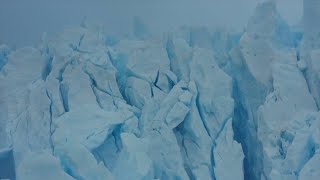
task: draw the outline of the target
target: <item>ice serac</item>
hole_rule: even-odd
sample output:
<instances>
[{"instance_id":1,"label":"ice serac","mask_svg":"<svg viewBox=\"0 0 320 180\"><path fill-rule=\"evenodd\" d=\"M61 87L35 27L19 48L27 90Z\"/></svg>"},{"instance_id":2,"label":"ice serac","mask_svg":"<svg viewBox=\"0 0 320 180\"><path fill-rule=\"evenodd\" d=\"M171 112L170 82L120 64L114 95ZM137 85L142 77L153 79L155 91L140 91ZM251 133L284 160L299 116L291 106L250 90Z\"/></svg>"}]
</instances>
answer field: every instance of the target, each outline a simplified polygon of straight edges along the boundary
<instances>
[{"instance_id":1,"label":"ice serac","mask_svg":"<svg viewBox=\"0 0 320 180\"><path fill-rule=\"evenodd\" d=\"M176 106L180 104L180 109L177 110L180 112L189 111L189 108L180 102L179 97L187 90L182 90L188 85L184 82L179 82L177 85L176 84L164 100L160 104L153 100L149 101L145 106L143 110L141 118L142 136L143 139L148 139L149 141L147 152L154 164L154 177L161 179L182 179L189 178L184 168L184 164L178 143L175 135L173 129L183 121L186 113L182 113L180 117L172 119L171 112L174 108ZM146 118L149 116L151 119Z\"/></svg>"},{"instance_id":2,"label":"ice serac","mask_svg":"<svg viewBox=\"0 0 320 180\"><path fill-rule=\"evenodd\" d=\"M257 6L255 13L250 19L246 30L240 39L239 45L234 47L229 53L231 57L232 65L227 71L235 80L234 84L233 95L236 102L233 127L235 128L235 137L242 145L245 155L244 163L245 177L249 179L269 179L268 166L272 166L267 157L263 155L267 148L264 144L268 141L263 135L260 130L266 126L261 120L261 107L273 95L267 95L273 92L276 94L283 90L286 94L297 93L294 98L284 98L281 100L289 99L293 105L298 107L298 102L302 99L307 101L307 104L302 103L307 109L316 110L313 99L309 94L308 88L303 75L296 65L299 53L295 50L299 36L293 31L290 28L281 17L277 11L275 1L265 1ZM270 125L271 129L276 129L283 119L289 117L282 117L278 120L275 120L275 111L281 111L286 108L276 108L274 104L267 107L275 108L265 113L270 119L265 121L270 124L274 120L274 124ZM299 79L300 86L294 90L290 91L288 87L292 79ZM301 90L305 95L299 95ZM300 96L304 98L296 99ZM285 113L279 112L283 116Z\"/></svg>"},{"instance_id":3,"label":"ice serac","mask_svg":"<svg viewBox=\"0 0 320 180\"><path fill-rule=\"evenodd\" d=\"M319 127L319 123L318 112L316 113L306 113L293 118L293 122L289 125L285 131L281 132L280 138L277 142L282 148L278 151L281 155L273 156L273 168L270 174L270 179L313 179L318 172L318 170L311 170L310 164L319 163L318 158L317 152L319 151L319 133L318 129ZM277 160L279 162L276 164Z\"/></svg>"},{"instance_id":4,"label":"ice serac","mask_svg":"<svg viewBox=\"0 0 320 180\"><path fill-rule=\"evenodd\" d=\"M257 136L257 109L262 104L267 93L271 87L270 88L271 78L271 73L270 64L274 55L270 40L275 28L275 5L271 2L266 2L257 6L255 13L249 21L246 31L241 37L238 45L231 49L230 53L232 67L227 72L234 78L233 87L233 96L235 103L233 118L234 135L236 140L241 143L245 155L243 167L245 179L261 179L261 174L263 167L261 157L262 148Z\"/></svg>"},{"instance_id":5,"label":"ice serac","mask_svg":"<svg viewBox=\"0 0 320 180\"><path fill-rule=\"evenodd\" d=\"M232 120L234 104L232 97L232 79L219 68L218 64L214 59L214 54L209 50L197 47L191 48L184 39L170 37L167 43L167 50L171 63L172 71L178 74L178 79L186 80L190 81L188 88L190 92L188 96L193 97L189 100L190 111L183 123L177 127L176 134L177 138L181 145L185 160L189 177L197 179L212 179L210 178L223 179L224 173L221 168L214 169L216 165L214 161L217 154L212 154L215 149L215 143L218 147L224 146L216 139L225 138L226 133L221 133L227 123L231 124ZM233 149L229 152L236 154L242 154L242 148L239 149ZM241 165L237 168L243 169L241 156L236 166ZM233 139L233 135L229 139L232 143L236 143ZM224 153L223 158L229 159ZM240 174L243 177L242 169ZM219 177L215 176L218 172Z\"/></svg>"},{"instance_id":6,"label":"ice serac","mask_svg":"<svg viewBox=\"0 0 320 180\"><path fill-rule=\"evenodd\" d=\"M304 34L303 39L300 45L299 52L299 61L305 65L304 73L308 83L310 91L316 102L318 107L320 106L320 91L319 66L319 60L318 62L319 56L320 44L318 39L320 38L320 27L318 23L311 22L319 18L320 14L319 9L320 9L320 5L319 1L311 0L304 0L303 4L304 8L303 21L304 30Z\"/></svg>"},{"instance_id":7,"label":"ice serac","mask_svg":"<svg viewBox=\"0 0 320 180\"><path fill-rule=\"evenodd\" d=\"M226 179L224 180L233 179L244 179L243 173L242 168L243 170L243 162L244 154L243 154L241 145L233 139L232 120L231 122L231 118L226 124L219 137L216 142L216 147L214 148L215 168L215 173L216 179Z\"/></svg>"},{"instance_id":8,"label":"ice serac","mask_svg":"<svg viewBox=\"0 0 320 180\"><path fill-rule=\"evenodd\" d=\"M288 153L293 149L297 150L298 147L292 147L289 145L295 146L299 145L303 148L309 148L307 144L303 145L302 140L298 140L300 138L307 138L298 136L300 129L297 129L295 133L290 132L290 125L294 123L294 118L299 117L299 113L312 112L317 111L316 105L308 90L308 88L302 74L295 65L285 64L279 64L275 63L273 66L273 81L274 91L267 96L265 104L261 106L258 113L259 117L258 135L263 145L264 155L264 169L266 175L270 174L271 170L271 178L275 172L279 171L284 175L283 169L286 167L282 164L289 159L295 159L289 164L299 163L303 163L296 159L303 158L295 156L304 156L302 152L298 153ZM288 176L287 179L296 179L300 170L298 167L287 168L296 172L286 172ZM297 145L293 142L297 140ZM305 134L301 136L308 135ZM309 140L303 139L307 141Z\"/></svg>"},{"instance_id":9,"label":"ice serac","mask_svg":"<svg viewBox=\"0 0 320 180\"><path fill-rule=\"evenodd\" d=\"M141 109L146 101L152 97L158 99L162 99L172 87L172 82L177 82L176 77L170 70L170 63L161 41L155 41L149 40L145 41L123 40L118 43L115 47L113 47L109 54L111 61L118 71L116 75L120 91L123 96L129 104Z\"/></svg>"},{"instance_id":10,"label":"ice serac","mask_svg":"<svg viewBox=\"0 0 320 180\"><path fill-rule=\"evenodd\" d=\"M46 150L50 151L50 121L51 123L49 106L50 102L46 94L45 84L41 79L41 72L45 62L39 50L32 48L24 48L11 53L8 57L8 61L2 70L0 75L1 83L0 87L1 95L1 99L0 108L2 112L0 116L2 133L4 133L4 136L1 135L1 146L8 147L12 144L14 158L16 167L19 167L20 162L24 158L24 154L31 151L36 152Z\"/></svg>"},{"instance_id":11,"label":"ice serac","mask_svg":"<svg viewBox=\"0 0 320 180\"><path fill-rule=\"evenodd\" d=\"M253 22L249 23L247 32L243 36L240 41L240 52L249 54L242 58L252 60L244 62L248 68L249 72L257 81L263 84L258 86L266 88L264 96L259 95L255 97L260 99L253 110L253 121L257 129L254 135L260 145L260 150L250 153L246 157L246 158L258 152L258 157L253 161L255 165L249 163L249 166L260 167L259 173L254 175L258 179L262 178L269 179L298 179L302 168L305 164L312 157L313 141L308 139L309 134L315 130L309 129L301 129L294 126L294 130L290 131L297 117L303 119L302 114L306 114L318 111L314 98L310 93L315 86L308 81L308 76L303 65L300 52L295 49L295 45L286 41L289 39L295 40L295 36L282 39L275 38L284 31L282 29L286 27L281 24L281 19L277 14L274 3L270 1L262 4L257 9L258 14L254 15ZM260 51L264 53L262 58L269 57L260 63L258 50L251 57L249 52L252 48L246 48L246 52L241 48L241 44L247 45L255 41L255 46ZM234 58L234 63L239 67L243 66L243 61ZM270 16L261 16L259 21L254 21L262 11ZM239 57L237 50L233 50L233 55ZM261 66L261 72L255 71L255 68ZM263 31L267 30L265 36L261 36ZM254 38L249 41L250 32ZM262 22L261 17L268 18ZM242 84L240 80L239 85L241 90ZM263 42L264 46L257 46ZM243 37L247 40L244 44ZM269 18L275 18L268 22ZM250 69L249 63L253 67Z\"/></svg>"},{"instance_id":12,"label":"ice serac","mask_svg":"<svg viewBox=\"0 0 320 180\"><path fill-rule=\"evenodd\" d=\"M191 72L190 75L190 79L196 83L198 90L198 96L197 102L200 115L202 118L204 125L207 130L208 135L214 140L218 137L228 119L232 117L234 106L234 101L231 96L232 96L232 80L230 76L229 76L220 69L217 64L213 58L213 53L207 50L201 49L194 49L192 61L190 65Z\"/></svg>"},{"instance_id":13,"label":"ice serac","mask_svg":"<svg viewBox=\"0 0 320 180\"><path fill-rule=\"evenodd\" d=\"M198 93L196 86L194 82L190 82L188 86L190 90L191 97L190 102L190 106L191 108L183 124L176 128L180 130L182 136L176 136L181 137L179 142L181 143L182 151L184 154L185 161L188 167L187 171L190 178L206 179L210 179L212 176L212 160L210 155L212 154L212 141L206 130L204 126L200 115L197 106L196 101Z\"/></svg>"}]
</instances>

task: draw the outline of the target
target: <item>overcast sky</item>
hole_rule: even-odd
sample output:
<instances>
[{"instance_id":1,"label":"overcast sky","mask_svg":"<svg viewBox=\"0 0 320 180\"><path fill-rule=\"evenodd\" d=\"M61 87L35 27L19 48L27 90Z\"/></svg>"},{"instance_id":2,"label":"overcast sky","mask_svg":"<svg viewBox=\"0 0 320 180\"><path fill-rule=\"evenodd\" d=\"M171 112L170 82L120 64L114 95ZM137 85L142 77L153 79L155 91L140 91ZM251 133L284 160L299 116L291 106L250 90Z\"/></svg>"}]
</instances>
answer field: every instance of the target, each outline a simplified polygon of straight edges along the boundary
<instances>
[{"instance_id":1,"label":"overcast sky","mask_svg":"<svg viewBox=\"0 0 320 180\"><path fill-rule=\"evenodd\" d=\"M132 24L132 16L139 16L149 27L152 32L166 31L178 26L185 25L205 26L216 27L216 26L237 29L242 29L246 24L248 19L253 12L256 5L259 0L0 0L0 44L4 43L9 45L18 47L35 44L38 42L43 32L47 32L49 36L61 31L66 26L75 25L79 25L83 18L87 15L87 21L95 23L104 23L110 32L124 32L129 31ZM302 12L302 0L278 0L278 8L283 17L291 24L297 23L300 19Z\"/></svg>"}]
</instances>

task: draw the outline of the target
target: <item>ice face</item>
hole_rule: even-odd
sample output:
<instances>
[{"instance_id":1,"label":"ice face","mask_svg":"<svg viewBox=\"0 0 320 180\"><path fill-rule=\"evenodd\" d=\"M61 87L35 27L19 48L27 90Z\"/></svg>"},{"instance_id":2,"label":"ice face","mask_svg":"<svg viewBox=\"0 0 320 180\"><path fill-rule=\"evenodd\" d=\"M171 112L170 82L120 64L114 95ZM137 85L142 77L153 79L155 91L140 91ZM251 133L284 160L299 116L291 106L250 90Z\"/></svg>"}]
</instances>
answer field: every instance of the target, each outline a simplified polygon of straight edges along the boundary
<instances>
[{"instance_id":1,"label":"ice face","mask_svg":"<svg viewBox=\"0 0 320 180\"><path fill-rule=\"evenodd\" d=\"M23 161L17 170L17 179L53 179L72 180L73 178L64 171L61 167L58 159L51 155L51 154L45 152L43 153L26 153ZM33 170L37 168L37 171Z\"/></svg>"},{"instance_id":2,"label":"ice face","mask_svg":"<svg viewBox=\"0 0 320 180\"><path fill-rule=\"evenodd\" d=\"M310 38L317 26L311 23L318 12L317 2L305 0L305 9L310 11L305 14L305 32L295 32L279 15L274 1L267 1L259 4L243 33L228 32L220 29L214 30L205 27L195 28L184 27L160 37L150 37L143 22L136 18L134 37L110 37L100 28L82 23L81 27L69 28L50 40L44 37L41 45L37 48L30 47L14 50L2 45L0 51L0 178L35 180L39 179L83 179L87 180L108 179L123 180L128 179L215 179L219 180L248 179L315 179L319 177L320 155L320 116L318 110L320 99L319 63L320 51L316 45L317 39ZM302 33L306 35L301 39Z\"/></svg>"}]
</instances>

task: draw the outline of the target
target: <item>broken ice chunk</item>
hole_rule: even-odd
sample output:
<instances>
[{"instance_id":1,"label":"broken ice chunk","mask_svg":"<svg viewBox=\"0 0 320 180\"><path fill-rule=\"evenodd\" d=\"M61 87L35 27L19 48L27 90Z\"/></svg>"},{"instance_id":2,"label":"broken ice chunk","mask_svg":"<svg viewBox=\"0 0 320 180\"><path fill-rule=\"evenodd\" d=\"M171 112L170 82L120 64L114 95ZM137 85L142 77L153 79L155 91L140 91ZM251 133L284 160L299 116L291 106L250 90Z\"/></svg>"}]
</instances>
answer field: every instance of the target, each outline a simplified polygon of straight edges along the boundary
<instances>
[{"instance_id":1,"label":"broken ice chunk","mask_svg":"<svg viewBox=\"0 0 320 180\"><path fill-rule=\"evenodd\" d=\"M24 159L17 169L17 179L32 180L58 180L56 179L63 180L73 180L74 178L63 171L63 167L60 164L59 160L57 159L49 153L44 152L42 153L30 153L26 154Z\"/></svg>"},{"instance_id":2,"label":"broken ice chunk","mask_svg":"<svg viewBox=\"0 0 320 180\"><path fill-rule=\"evenodd\" d=\"M193 96L192 93L188 92L190 91L186 91L181 95L179 96L179 100L185 104L186 106L190 106L191 102Z\"/></svg>"},{"instance_id":3,"label":"broken ice chunk","mask_svg":"<svg viewBox=\"0 0 320 180\"><path fill-rule=\"evenodd\" d=\"M116 126L131 118L134 114L128 111L109 112L90 106L85 106L86 112L85 112L80 108L69 112L56 119L54 123L56 127L56 129L53 135L53 141L54 145L61 145L66 144L70 142L76 143L80 143L84 145L91 150L97 147L103 143L105 139L107 139L108 135L112 133Z\"/></svg>"},{"instance_id":4,"label":"broken ice chunk","mask_svg":"<svg viewBox=\"0 0 320 180\"><path fill-rule=\"evenodd\" d=\"M320 161L320 151L318 150L314 155L305 165L301 171L299 177L300 180L318 180L320 176L320 171L319 167Z\"/></svg>"},{"instance_id":5,"label":"broken ice chunk","mask_svg":"<svg viewBox=\"0 0 320 180\"><path fill-rule=\"evenodd\" d=\"M177 102L172 108L168 114L166 118L166 122L171 129L172 127L172 129L179 125L185 118L190 109L182 103L181 102Z\"/></svg>"},{"instance_id":6,"label":"broken ice chunk","mask_svg":"<svg viewBox=\"0 0 320 180\"><path fill-rule=\"evenodd\" d=\"M115 169L114 167L113 173L116 179L127 180L135 179L139 179L144 180L153 179L153 163L146 152L147 152L147 148L148 142L146 142L146 139L140 139L129 133L123 133L119 136L121 136L121 141L123 145L123 148L120 154L119 158L115 164Z\"/></svg>"},{"instance_id":7,"label":"broken ice chunk","mask_svg":"<svg viewBox=\"0 0 320 180\"><path fill-rule=\"evenodd\" d=\"M76 179L85 179L92 180L90 179L100 180L113 179L113 177L109 170L102 164L104 163L97 163L96 159L94 157L90 152L90 151L83 146L83 145L71 142L66 143L68 144L62 145L58 145L55 150L55 155L58 156L64 169L66 169L69 174Z\"/></svg>"},{"instance_id":8,"label":"broken ice chunk","mask_svg":"<svg viewBox=\"0 0 320 180\"><path fill-rule=\"evenodd\" d=\"M214 161L215 166L214 169L215 175L217 180L230 180L239 179L239 180L244 178L244 175L242 170L243 168L243 164L244 154L243 154L241 145L233 139L232 120L233 119L229 119L226 123L224 128L220 134L220 135L216 141L216 146L213 151L214 155Z\"/></svg>"},{"instance_id":9,"label":"broken ice chunk","mask_svg":"<svg viewBox=\"0 0 320 180\"><path fill-rule=\"evenodd\" d=\"M141 109L144 105L146 100L151 98L152 96L151 88L149 83L147 81L140 79L132 77L128 77L127 82L125 90L126 97L128 98L130 104L135 106Z\"/></svg>"}]
</instances>

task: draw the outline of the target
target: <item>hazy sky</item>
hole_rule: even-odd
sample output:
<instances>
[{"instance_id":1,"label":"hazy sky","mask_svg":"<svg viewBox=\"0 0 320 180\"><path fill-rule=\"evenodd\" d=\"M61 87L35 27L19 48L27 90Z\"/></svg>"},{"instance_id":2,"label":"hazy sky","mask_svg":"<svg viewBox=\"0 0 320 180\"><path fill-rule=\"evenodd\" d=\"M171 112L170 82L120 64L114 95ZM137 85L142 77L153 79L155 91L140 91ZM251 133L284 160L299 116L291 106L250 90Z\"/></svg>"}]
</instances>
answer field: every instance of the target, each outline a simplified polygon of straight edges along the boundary
<instances>
[{"instance_id":1,"label":"hazy sky","mask_svg":"<svg viewBox=\"0 0 320 180\"><path fill-rule=\"evenodd\" d=\"M47 32L49 36L61 31L65 26L78 25L86 15L89 22L106 24L107 29L111 32L126 32L130 30L133 16L139 16L148 25L150 30L156 32L166 31L181 25L212 26L221 26L236 29L242 29L246 24L248 19L253 12L256 5L259 0L0 0L0 44L5 43L11 46L22 46L34 44L38 42L43 32ZM302 0L278 0L278 8L283 17L291 24L295 24L300 20L302 9Z\"/></svg>"}]
</instances>

